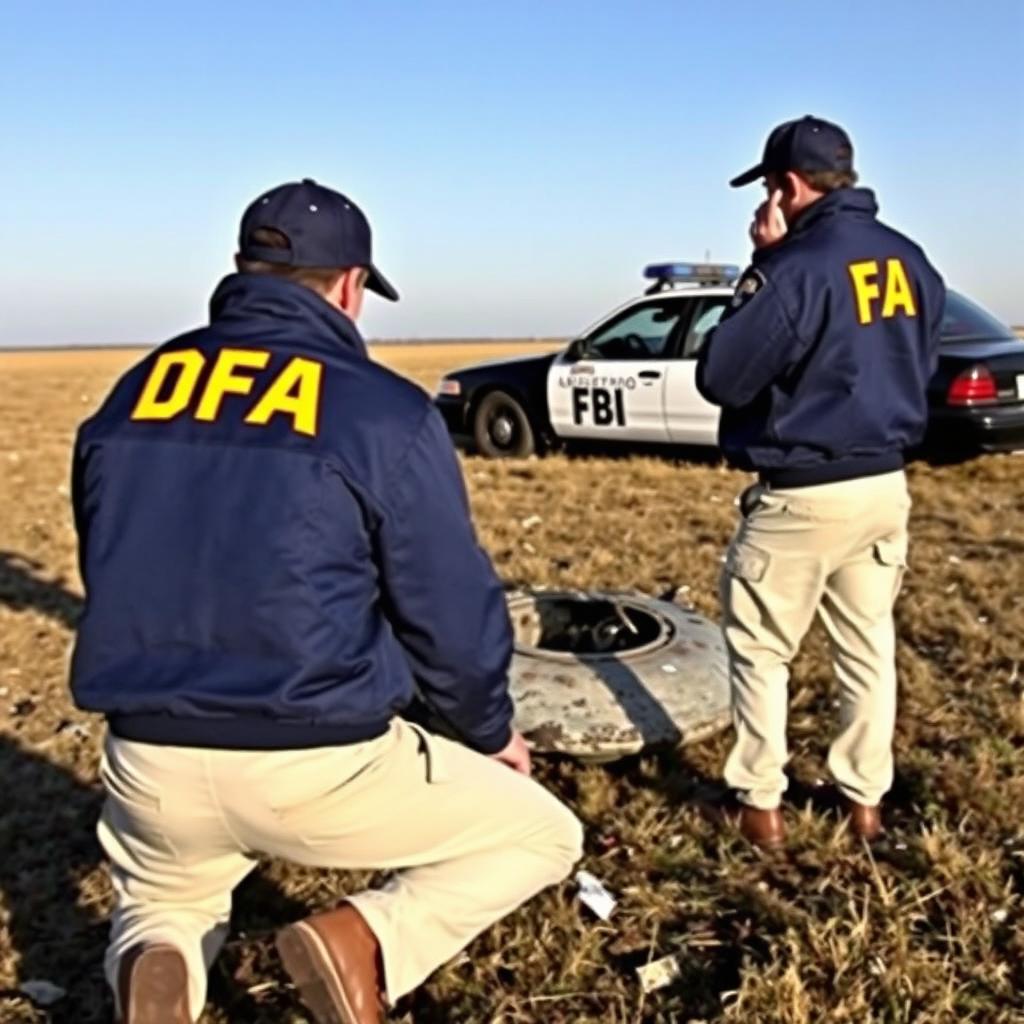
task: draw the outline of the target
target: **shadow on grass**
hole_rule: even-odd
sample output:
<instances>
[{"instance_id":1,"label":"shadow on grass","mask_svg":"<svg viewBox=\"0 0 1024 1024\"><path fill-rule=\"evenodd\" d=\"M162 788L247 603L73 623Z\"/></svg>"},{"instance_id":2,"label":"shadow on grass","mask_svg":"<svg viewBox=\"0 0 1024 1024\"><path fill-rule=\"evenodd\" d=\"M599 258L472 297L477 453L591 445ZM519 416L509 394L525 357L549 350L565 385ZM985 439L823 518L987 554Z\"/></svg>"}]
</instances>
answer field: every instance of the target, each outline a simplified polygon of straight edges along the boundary
<instances>
[{"instance_id":1,"label":"shadow on grass","mask_svg":"<svg viewBox=\"0 0 1024 1024\"><path fill-rule=\"evenodd\" d=\"M97 1024L111 1020L112 1005L101 967L108 933L108 921L96 904L102 899L95 878L82 885L104 857L94 833L103 798L101 787L84 783L63 767L5 737L0 737L0 777L7 798L0 804L0 889L9 917L7 925L12 953L18 958L15 985L0 991L0 1020L10 1019L4 1011L28 1013L29 1000L18 992L19 985L32 980L46 980L66 990L66 996L46 1011L40 1009L38 1019L58 1024ZM271 944L275 928L310 913L305 904L284 894L279 887L257 869L235 892L232 936L212 972L208 1005L233 1022L277 1019L285 1009L299 1006L289 995L279 995L270 1016L259 998L262 983L283 981Z\"/></svg>"},{"instance_id":2,"label":"shadow on grass","mask_svg":"<svg viewBox=\"0 0 1024 1024\"><path fill-rule=\"evenodd\" d=\"M210 974L208 1005L221 1011L228 1021L246 1022L279 1019L289 1010L298 1010L298 998L283 991L286 979L280 967L273 941L277 929L311 913L305 903L285 894L277 884L257 868L235 889L232 916L232 932Z\"/></svg>"},{"instance_id":3,"label":"shadow on grass","mask_svg":"<svg viewBox=\"0 0 1024 1024\"><path fill-rule=\"evenodd\" d=\"M660 458L674 462L684 462L713 466L722 462L722 456L718 449L710 446L695 446L637 442L618 442L576 439L563 442L556 448L543 452L564 455L570 459L600 457L611 459L627 459L637 456ZM452 435L451 439L454 446L466 456L480 456L472 438L466 435ZM521 458L514 461L527 461Z\"/></svg>"},{"instance_id":4,"label":"shadow on grass","mask_svg":"<svg viewBox=\"0 0 1024 1024\"><path fill-rule=\"evenodd\" d=\"M109 928L106 918L95 905L101 897L81 884L104 859L95 831L103 799L102 788L79 780L71 771L10 737L0 736L0 781L5 795L0 800L0 892L10 916L6 926L13 955L18 958L15 985L0 991L0 1021L9 1007L27 1020L29 1001L17 988L30 980L46 980L65 990L67 995L52 1007L38 1010L38 1019L58 1024L92 1024L111 1020L112 1006L101 967ZM307 906L289 897L257 870L236 890L232 930L247 937L231 941L211 973L209 1005L220 1010L229 1021L248 1022L258 1019L261 1006L249 991L277 971L271 939L274 928L308 914ZM42 576L43 564L14 552L0 550L0 604L16 611L33 610L74 631L84 603L80 597L68 589L64 579L49 580Z\"/></svg>"},{"instance_id":5,"label":"shadow on grass","mask_svg":"<svg viewBox=\"0 0 1024 1024\"><path fill-rule=\"evenodd\" d=\"M67 588L65 579L61 578L56 581L47 580L40 574L44 567L41 563L12 551L0 550L0 603L16 611L32 609L44 614L69 630L75 629L83 607L82 599Z\"/></svg>"},{"instance_id":6,"label":"shadow on grass","mask_svg":"<svg viewBox=\"0 0 1024 1024\"><path fill-rule=\"evenodd\" d=\"M101 967L106 928L80 891L79 880L94 869L102 855L94 831L102 798L100 790L10 737L0 736L0 780L5 794L0 804L0 886L9 916L7 928L13 953L18 957L17 981L47 980L65 989L69 995L49 1011L48 1020L89 1022L109 1019ZM83 600L68 589L63 578L53 582L40 575L44 565L12 551L0 551L0 604L17 611L34 610L73 631L81 611ZM16 993L17 986L0 994L0 1018L5 1005L28 1001Z\"/></svg>"},{"instance_id":7,"label":"shadow on grass","mask_svg":"<svg viewBox=\"0 0 1024 1024\"><path fill-rule=\"evenodd\" d=\"M51 1009L48 1019L56 1023L108 1021L109 1013L101 968L106 926L84 900L78 881L95 868L102 854L93 832L101 803L101 790L78 780L69 772L8 738L0 738L0 775L6 795L0 813L0 887L10 915L7 927L14 954L19 957L18 982L45 979L68 991L67 997ZM5 1003L12 1006L17 996L9 990L0 997L0 1020Z\"/></svg>"}]
</instances>

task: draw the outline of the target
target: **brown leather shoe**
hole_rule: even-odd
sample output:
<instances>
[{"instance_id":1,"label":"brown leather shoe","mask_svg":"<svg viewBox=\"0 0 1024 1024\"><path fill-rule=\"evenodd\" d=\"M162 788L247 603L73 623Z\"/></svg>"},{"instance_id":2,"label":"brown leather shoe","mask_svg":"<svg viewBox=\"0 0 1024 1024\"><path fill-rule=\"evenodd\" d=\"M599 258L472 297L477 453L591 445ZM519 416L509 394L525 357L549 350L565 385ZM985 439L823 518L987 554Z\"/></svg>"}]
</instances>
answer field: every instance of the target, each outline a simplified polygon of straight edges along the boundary
<instances>
[{"instance_id":1,"label":"brown leather shoe","mask_svg":"<svg viewBox=\"0 0 1024 1024\"><path fill-rule=\"evenodd\" d=\"M741 804L738 819L740 833L752 844L763 849L778 849L784 845L786 830L781 810L777 808L765 810Z\"/></svg>"},{"instance_id":2,"label":"brown leather shoe","mask_svg":"<svg viewBox=\"0 0 1024 1024\"><path fill-rule=\"evenodd\" d=\"M303 1002L313 1014L317 1024L378 1024L383 1018L382 970L379 943L364 919L353 906L347 904L335 910L315 915L280 930L277 935L276 944L285 969L295 985Z\"/></svg>"},{"instance_id":3,"label":"brown leather shoe","mask_svg":"<svg viewBox=\"0 0 1024 1024\"><path fill-rule=\"evenodd\" d=\"M188 1006L188 980L186 964L181 953L169 944L132 946L122 957L118 971L118 991L121 1014L118 1020L123 1024L191 1024Z\"/></svg>"},{"instance_id":4,"label":"brown leather shoe","mask_svg":"<svg viewBox=\"0 0 1024 1024\"><path fill-rule=\"evenodd\" d=\"M854 835L867 841L872 842L880 837L884 831L880 809L878 805L872 806L866 805L847 799L845 803L849 818L849 826Z\"/></svg>"}]
</instances>

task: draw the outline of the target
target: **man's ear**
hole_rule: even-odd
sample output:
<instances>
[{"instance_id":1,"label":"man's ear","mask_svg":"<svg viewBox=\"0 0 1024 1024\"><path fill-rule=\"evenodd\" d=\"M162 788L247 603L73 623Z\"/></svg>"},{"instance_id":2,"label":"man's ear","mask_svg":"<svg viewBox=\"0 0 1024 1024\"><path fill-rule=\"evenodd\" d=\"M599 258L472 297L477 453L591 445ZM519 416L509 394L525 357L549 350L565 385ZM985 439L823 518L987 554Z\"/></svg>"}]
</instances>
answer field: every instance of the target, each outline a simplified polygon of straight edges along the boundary
<instances>
[{"instance_id":1,"label":"man's ear","mask_svg":"<svg viewBox=\"0 0 1024 1024\"><path fill-rule=\"evenodd\" d=\"M806 183L795 171L786 171L784 174L780 183L785 197L792 199L798 197L801 193L802 189L806 188Z\"/></svg>"},{"instance_id":2,"label":"man's ear","mask_svg":"<svg viewBox=\"0 0 1024 1024\"><path fill-rule=\"evenodd\" d=\"M349 268L342 273L335 288L335 300L337 304L351 319L355 320L361 311L366 273L362 268Z\"/></svg>"}]
</instances>

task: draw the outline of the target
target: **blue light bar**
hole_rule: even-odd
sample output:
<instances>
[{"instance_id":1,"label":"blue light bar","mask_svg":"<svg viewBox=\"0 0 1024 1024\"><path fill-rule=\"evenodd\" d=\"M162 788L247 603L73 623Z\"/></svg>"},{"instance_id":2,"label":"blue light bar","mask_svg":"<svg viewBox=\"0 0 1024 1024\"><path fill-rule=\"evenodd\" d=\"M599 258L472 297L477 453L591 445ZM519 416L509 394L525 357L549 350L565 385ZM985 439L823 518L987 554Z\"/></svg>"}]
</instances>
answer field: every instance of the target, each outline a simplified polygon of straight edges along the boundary
<instances>
[{"instance_id":1,"label":"blue light bar","mask_svg":"<svg viewBox=\"0 0 1024 1024\"><path fill-rule=\"evenodd\" d=\"M644 277L663 282L688 282L733 281L739 276L741 269L738 265L702 263L661 263L645 266L643 273Z\"/></svg>"}]
</instances>

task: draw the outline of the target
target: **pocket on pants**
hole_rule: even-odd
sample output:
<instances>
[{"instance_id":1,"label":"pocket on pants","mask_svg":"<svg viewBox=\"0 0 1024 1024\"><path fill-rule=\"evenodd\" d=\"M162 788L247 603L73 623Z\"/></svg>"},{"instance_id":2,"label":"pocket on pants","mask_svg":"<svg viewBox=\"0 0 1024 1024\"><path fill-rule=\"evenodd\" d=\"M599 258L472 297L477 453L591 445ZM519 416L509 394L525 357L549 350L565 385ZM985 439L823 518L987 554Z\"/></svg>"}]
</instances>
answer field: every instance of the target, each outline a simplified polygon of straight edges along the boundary
<instances>
[{"instance_id":1,"label":"pocket on pants","mask_svg":"<svg viewBox=\"0 0 1024 1024\"><path fill-rule=\"evenodd\" d=\"M760 483L755 483L744 490L739 496L738 503L741 515L745 519L749 519L752 514L756 511L761 504L766 492L766 487Z\"/></svg>"},{"instance_id":2,"label":"pocket on pants","mask_svg":"<svg viewBox=\"0 0 1024 1024\"><path fill-rule=\"evenodd\" d=\"M729 574L745 581L756 583L763 579L767 571L770 561L769 553L751 544L743 542L732 545L727 555L725 570Z\"/></svg>"},{"instance_id":3,"label":"pocket on pants","mask_svg":"<svg viewBox=\"0 0 1024 1024\"><path fill-rule=\"evenodd\" d=\"M116 753L105 750L101 757L99 774L103 785L110 798L127 809L145 812L159 812L161 808L161 797L157 787L149 783L131 770L125 762L117 757Z\"/></svg>"},{"instance_id":4,"label":"pocket on pants","mask_svg":"<svg viewBox=\"0 0 1024 1024\"><path fill-rule=\"evenodd\" d=\"M108 737L101 759L99 773L106 795L98 827L101 843L114 860L120 861L109 844L113 842L119 851L131 849L131 857L140 862L164 861L178 856L178 850L169 837L163 807L161 788L157 780L147 777L140 766L132 763L132 756L118 749L118 742Z\"/></svg>"},{"instance_id":5,"label":"pocket on pants","mask_svg":"<svg viewBox=\"0 0 1024 1024\"><path fill-rule=\"evenodd\" d=\"M276 762L274 775L268 779L265 798L268 808L280 825L301 833L318 827L344 814L346 806L366 788L372 786L380 775L385 772L395 744L395 726L378 738L351 745L272 753L268 755L268 763Z\"/></svg>"},{"instance_id":6,"label":"pocket on pants","mask_svg":"<svg viewBox=\"0 0 1024 1024\"><path fill-rule=\"evenodd\" d=\"M419 744L419 750L425 761L427 783L434 784L447 782L452 779L451 767L446 756L445 745L448 741L431 733L423 727L408 721L402 720L402 725L416 734Z\"/></svg>"},{"instance_id":7,"label":"pocket on pants","mask_svg":"<svg viewBox=\"0 0 1024 1024\"><path fill-rule=\"evenodd\" d=\"M908 539L904 537L890 537L876 541L874 547L874 557L880 564L894 568L903 569L907 568L908 548Z\"/></svg>"},{"instance_id":8,"label":"pocket on pants","mask_svg":"<svg viewBox=\"0 0 1024 1024\"><path fill-rule=\"evenodd\" d=\"M886 538L876 541L874 547L874 557L877 564L893 572L893 585L891 599L894 603L902 589L904 579L907 571L908 549L908 539L906 535Z\"/></svg>"}]
</instances>

